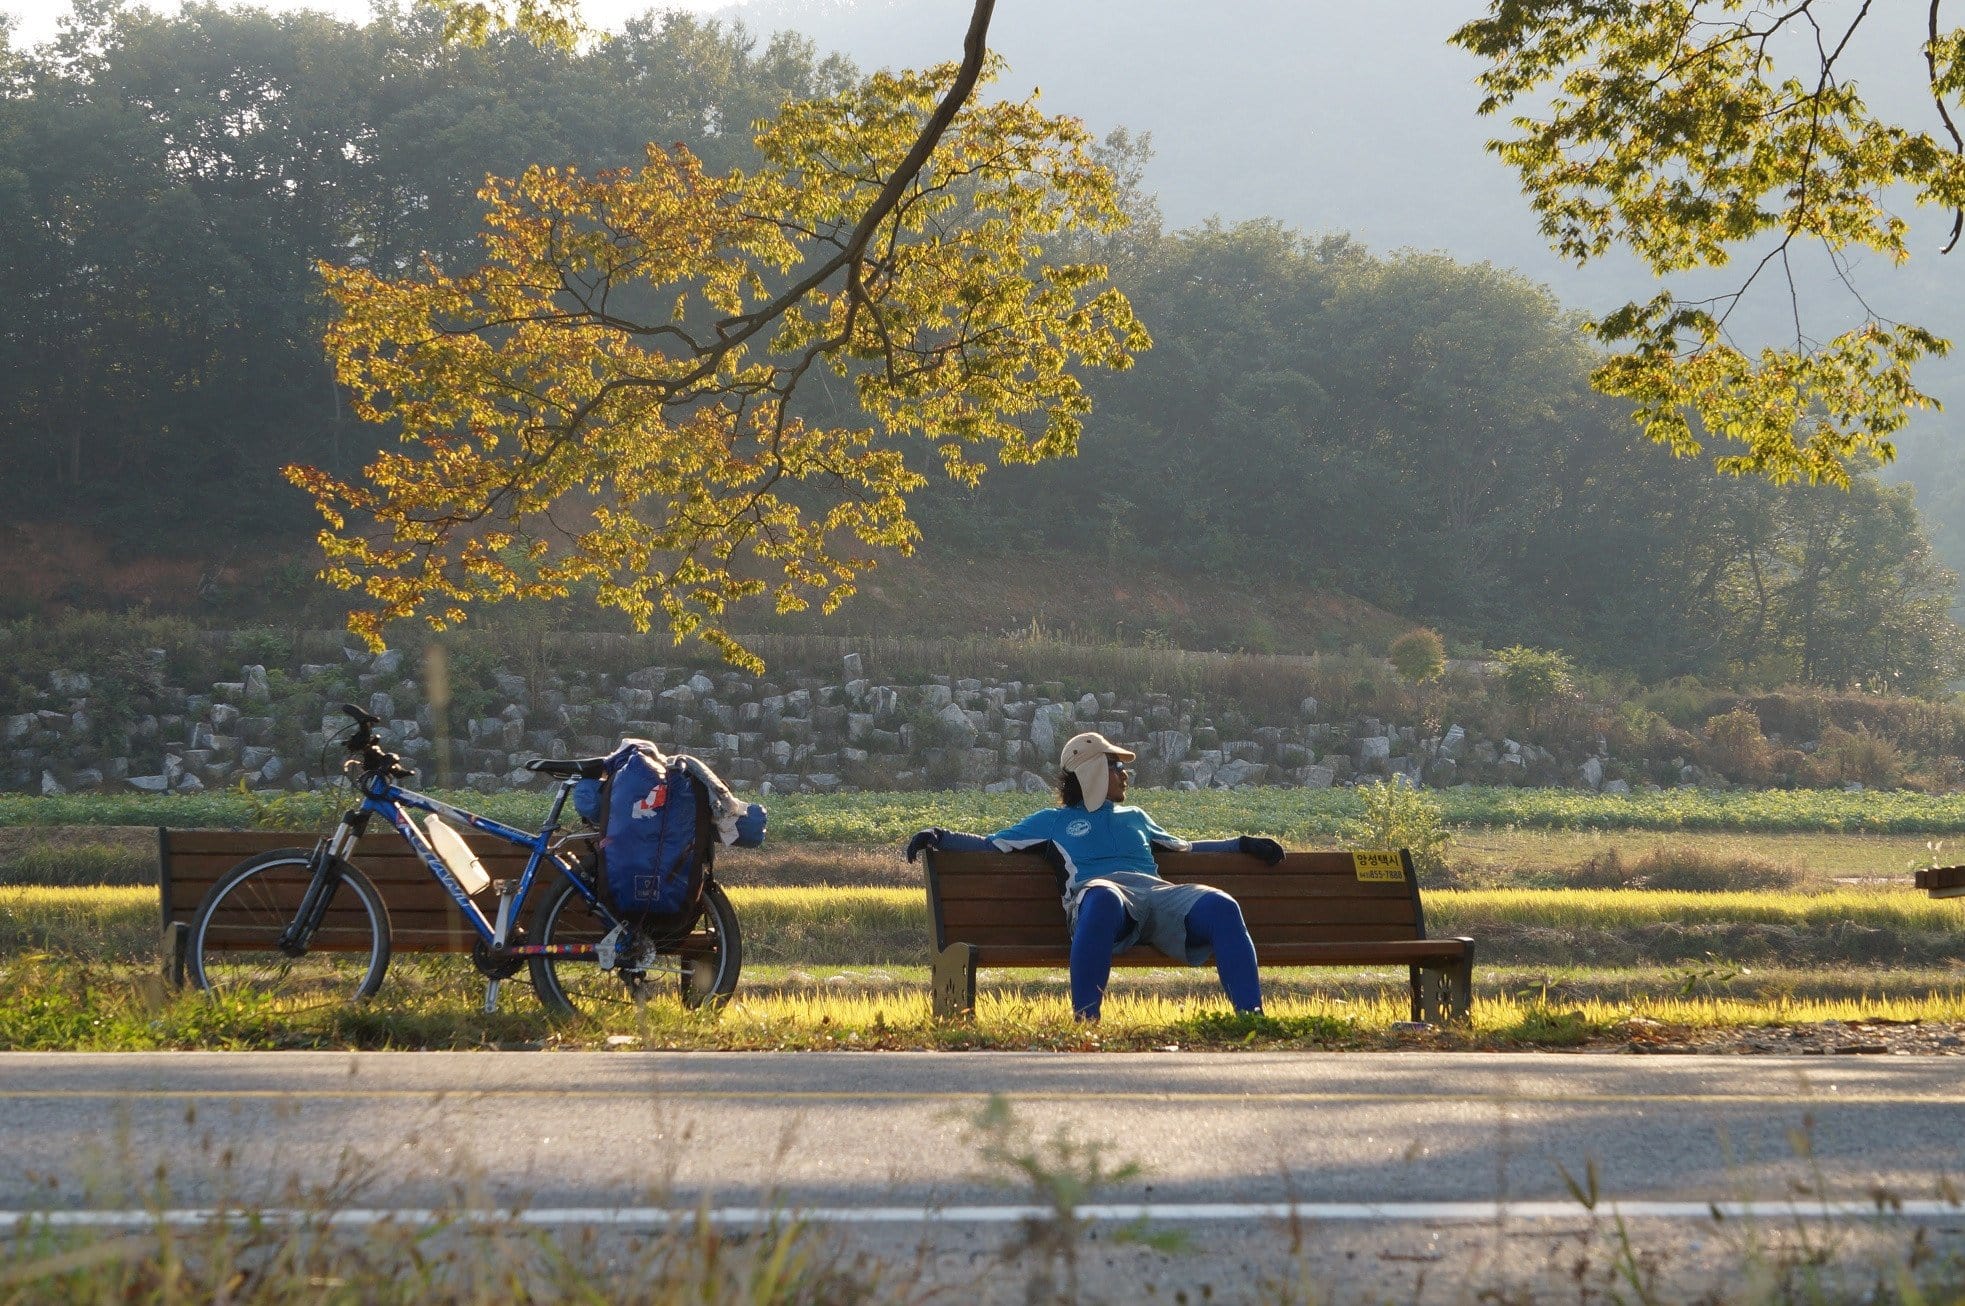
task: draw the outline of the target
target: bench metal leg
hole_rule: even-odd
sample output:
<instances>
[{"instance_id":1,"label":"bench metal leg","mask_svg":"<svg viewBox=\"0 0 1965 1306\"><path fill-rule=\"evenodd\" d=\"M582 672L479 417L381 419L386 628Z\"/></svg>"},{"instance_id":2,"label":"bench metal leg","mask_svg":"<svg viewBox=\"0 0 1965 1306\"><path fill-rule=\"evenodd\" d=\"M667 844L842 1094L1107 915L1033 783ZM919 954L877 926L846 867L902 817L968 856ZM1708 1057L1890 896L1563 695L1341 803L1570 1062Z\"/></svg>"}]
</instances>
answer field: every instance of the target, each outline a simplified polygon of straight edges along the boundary
<instances>
[{"instance_id":1,"label":"bench metal leg","mask_svg":"<svg viewBox=\"0 0 1965 1306\"><path fill-rule=\"evenodd\" d=\"M1426 969L1420 972L1418 999L1415 1003L1415 1018L1431 1023L1471 1023L1472 955L1448 966Z\"/></svg>"},{"instance_id":2,"label":"bench metal leg","mask_svg":"<svg viewBox=\"0 0 1965 1306\"><path fill-rule=\"evenodd\" d=\"M976 988L976 948L967 943L954 943L942 950L934 960L932 968L932 1007L934 1016L939 1019L950 1019L973 1014Z\"/></svg>"},{"instance_id":3,"label":"bench metal leg","mask_svg":"<svg viewBox=\"0 0 1965 1306\"><path fill-rule=\"evenodd\" d=\"M1453 970L1453 1000L1450 1013L1455 1020L1471 1025L1472 980L1474 959L1473 947L1470 941L1462 960Z\"/></svg>"},{"instance_id":4,"label":"bench metal leg","mask_svg":"<svg viewBox=\"0 0 1965 1306\"><path fill-rule=\"evenodd\" d=\"M1410 1019L1415 1022L1425 1020L1424 1007L1425 971L1418 965L1409 966L1410 1004Z\"/></svg>"},{"instance_id":5,"label":"bench metal leg","mask_svg":"<svg viewBox=\"0 0 1965 1306\"><path fill-rule=\"evenodd\" d=\"M189 929L187 922L172 921L164 927L160 952L161 969L164 982L174 989L182 989L185 979Z\"/></svg>"}]
</instances>

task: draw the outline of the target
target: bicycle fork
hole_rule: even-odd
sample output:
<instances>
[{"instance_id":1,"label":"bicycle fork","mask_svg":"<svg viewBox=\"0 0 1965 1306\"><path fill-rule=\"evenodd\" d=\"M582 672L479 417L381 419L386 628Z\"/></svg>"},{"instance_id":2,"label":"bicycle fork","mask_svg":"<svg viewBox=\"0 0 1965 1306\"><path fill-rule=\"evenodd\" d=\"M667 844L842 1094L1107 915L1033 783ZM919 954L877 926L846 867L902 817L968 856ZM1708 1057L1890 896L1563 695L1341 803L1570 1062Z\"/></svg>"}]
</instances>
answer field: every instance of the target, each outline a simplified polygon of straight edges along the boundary
<instances>
[{"instance_id":1,"label":"bicycle fork","mask_svg":"<svg viewBox=\"0 0 1965 1306\"><path fill-rule=\"evenodd\" d=\"M279 950L289 958L297 958L305 954L313 936L321 926L328 908L342 881L341 865L359 837L359 831L345 819L331 837L317 841L310 858L310 882L293 920L283 931L277 943Z\"/></svg>"}]
</instances>

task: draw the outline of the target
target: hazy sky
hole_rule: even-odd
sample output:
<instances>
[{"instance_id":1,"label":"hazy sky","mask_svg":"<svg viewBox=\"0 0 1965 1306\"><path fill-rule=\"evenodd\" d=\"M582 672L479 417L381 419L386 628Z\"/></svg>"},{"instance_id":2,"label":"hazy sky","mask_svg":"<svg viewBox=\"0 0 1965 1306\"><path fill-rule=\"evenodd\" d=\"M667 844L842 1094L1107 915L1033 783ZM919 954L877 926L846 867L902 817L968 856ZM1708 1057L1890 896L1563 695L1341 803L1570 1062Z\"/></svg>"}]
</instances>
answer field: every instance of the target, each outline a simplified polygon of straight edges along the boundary
<instances>
[{"instance_id":1,"label":"hazy sky","mask_svg":"<svg viewBox=\"0 0 1965 1306\"><path fill-rule=\"evenodd\" d=\"M706 11L740 6L744 0L582 0L581 13L590 26L610 30L619 28L627 17L653 7ZM11 43L18 47L42 42L55 36L58 19L70 10L69 0L0 0L0 10L18 20ZM329 12L354 22L364 20L370 10L369 0L266 0L251 6L277 11L307 9ZM171 13L177 7L174 3L131 4Z\"/></svg>"}]
</instances>

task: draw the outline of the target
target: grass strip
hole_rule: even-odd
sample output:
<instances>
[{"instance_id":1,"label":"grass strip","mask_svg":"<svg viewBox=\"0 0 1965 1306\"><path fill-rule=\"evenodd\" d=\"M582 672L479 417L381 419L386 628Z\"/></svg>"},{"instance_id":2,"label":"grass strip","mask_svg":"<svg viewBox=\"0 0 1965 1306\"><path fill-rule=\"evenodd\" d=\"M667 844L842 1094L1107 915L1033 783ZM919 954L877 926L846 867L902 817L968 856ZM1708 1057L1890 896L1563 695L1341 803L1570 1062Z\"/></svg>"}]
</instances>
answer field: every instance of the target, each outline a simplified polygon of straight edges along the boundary
<instances>
[{"instance_id":1,"label":"grass strip","mask_svg":"<svg viewBox=\"0 0 1965 1306\"><path fill-rule=\"evenodd\" d=\"M990 974L972 1020L935 1021L925 986L767 985L743 989L722 1011L687 1010L672 996L609 1017L555 1024L545 1017L521 982L508 987L501 1012L481 1011L482 984L459 959L403 959L378 997L365 1004L293 1009L257 999L164 992L148 970L31 953L0 964L0 1050L597 1048L613 1046L684 1050L1024 1049L1069 1051L1310 1047L1367 1048L1415 1045L1483 1048L1576 1046L1618 1041L1633 1024L1684 1031L1868 1022L1944 1024L1965 1021L1965 988L1755 1000L1681 990L1591 997L1529 984L1510 991L1481 986L1470 1031L1408 1030L1403 975L1359 976L1350 990L1276 980L1260 1017L1233 1015L1217 992L1166 990L1127 981L1114 989L1096 1028L1074 1022L1062 987L1022 985Z\"/></svg>"},{"instance_id":2,"label":"grass strip","mask_svg":"<svg viewBox=\"0 0 1965 1306\"><path fill-rule=\"evenodd\" d=\"M1895 888L1842 888L1830 892L1696 893L1631 890L1525 889L1438 890L1425 895L1429 934L1473 936L1486 963L1549 964L1593 961L1606 965L1723 960L1933 965L1957 958L1964 948L1961 904ZM930 947L925 895L918 888L732 887L750 961L767 964L876 965L921 963ZM130 886L54 887L0 887L0 952L35 949L114 962L154 956L160 928L155 889Z\"/></svg>"},{"instance_id":3,"label":"grass strip","mask_svg":"<svg viewBox=\"0 0 1965 1306\"><path fill-rule=\"evenodd\" d=\"M1608 796L1570 789L1469 788L1437 792L1448 823L1457 827L1556 830L1799 832L1945 835L1965 826L1965 794L1930 795L1908 791L1770 790L1671 790ZM1045 796L962 791L773 796L768 799L774 839L867 846L896 844L926 825L985 831L1004 827L1046 801ZM321 829L337 807L333 796L297 795L269 798L231 790L188 795L121 793L52 796L0 794L0 825L162 825L184 827ZM1297 843L1330 839L1361 813L1358 790L1357 789L1143 790L1139 798L1165 827L1196 835L1263 833ZM448 798L497 819L523 825L541 821L550 800L540 793L511 792L492 794L452 791Z\"/></svg>"}]
</instances>

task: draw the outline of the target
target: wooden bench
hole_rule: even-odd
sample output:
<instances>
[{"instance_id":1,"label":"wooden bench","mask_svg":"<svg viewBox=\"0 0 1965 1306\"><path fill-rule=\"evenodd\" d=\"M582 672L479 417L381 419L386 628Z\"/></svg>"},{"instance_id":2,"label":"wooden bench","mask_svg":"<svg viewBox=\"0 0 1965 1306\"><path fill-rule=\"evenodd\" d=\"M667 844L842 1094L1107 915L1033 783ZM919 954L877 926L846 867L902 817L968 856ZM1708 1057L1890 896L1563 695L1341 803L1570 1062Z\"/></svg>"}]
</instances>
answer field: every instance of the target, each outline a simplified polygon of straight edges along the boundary
<instances>
[{"instance_id":1,"label":"wooden bench","mask_svg":"<svg viewBox=\"0 0 1965 1306\"><path fill-rule=\"evenodd\" d=\"M1293 852L1272 868L1243 853L1155 853L1160 874L1173 883L1205 882L1238 899L1263 967L1402 965L1409 967L1413 1020L1467 1020L1470 1010L1474 940L1427 937L1423 907L1409 851L1389 852ZM927 851L926 887L934 937L933 1007L939 1017L973 1012L977 968L1067 968L1070 942L1056 877L1049 863L1034 854ZM1114 966L1161 967L1177 964L1145 945L1115 957Z\"/></svg>"},{"instance_id":2,"label":"wooden bench","mask_svg":"<svg viewBox=\"0 0 1965 1306\"><path fill-rule=\"evenodd\" d=\"M1916 887L1923 889L1933 898L1965 897L1965 866L1930 868L1916 871L1914 880Z\"/></svg>"},{"instance_id":3,"label":"wooden bench","mask_svg":"<svg viewBox=\"0 0 1965 1306\"><path fill-rule=\"evenodd\" d=\"M306 832L158 829L160 901L164 934L163 963L169 981L182 985L189 924L206 894L218 878L242 861L277 849L313 847L316 836ZM444 889L393 828L379 823L357 846L352 862L375 884L389 915L392 953L470 953L478 937ZM467 831L463 836L491 878L515 881L522 875L531 850L491 837ZM527 899L526 916L558 880L558 872L543 867ZM678 947L684 955L709 954L708 936L699 931ZM496 915L496 899L488 890L476 899L489 918ZM332 934L332 911L324 932ZM318 945L332 949L331 940Z\"/></svg>"},{"instance_id":4,"label":"wooden bench","mask_svg":"<svg viewBox=\"0 0 1965 1306\"><path fill-rule=\"evenodd\" d=\"M165 937L165 964L174 983L182 980L183 950L190 920L217 878L246 859L280 849L313 847L316 836L307 833L270 831L178 830L158 829L160 899ZM469 953L477 937L442 887L392 828L383 827L361 841L352 860L375 885L389 912L392 952ZM523 871L530 850L480 835L466 834L466 840L493 879L516 879ZM546 883L536 882L534 896Z\"/></svg>"}]
</instances>

